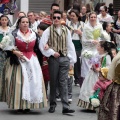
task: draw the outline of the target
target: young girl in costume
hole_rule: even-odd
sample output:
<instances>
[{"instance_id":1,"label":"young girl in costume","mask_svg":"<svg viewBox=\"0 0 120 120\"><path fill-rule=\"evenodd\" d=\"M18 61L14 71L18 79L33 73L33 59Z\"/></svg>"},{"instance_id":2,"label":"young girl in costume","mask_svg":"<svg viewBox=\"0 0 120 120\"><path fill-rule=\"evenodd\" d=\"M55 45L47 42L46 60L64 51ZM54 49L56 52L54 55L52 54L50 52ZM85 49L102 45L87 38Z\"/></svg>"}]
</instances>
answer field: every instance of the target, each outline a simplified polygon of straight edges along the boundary
<instances>
[{"instance_id":1,"label":"young girl in costume","mask_svg":"<svg viewBox=\"0 0 120 120\"><path fill-rule=\"evenodd\" d=\"M94 91L98 90L98 88L100 88L99 97L99 98L101 101L104 95L104 93L108 85L110 85L112 81L107 79L108 68L104 67L102 68L101 69L99 73L99 78L98 76L99 80L95 83L93 90L94 88Z\"/></svg>"},{"instance_id":2,"label":"young girl in costume","mask_svg":"<svg viewBox=\"0 0 120 120\"><path fill-rule=\"evenodd\" d=\"M80 90L80 94L78 104L79 107L82 107L88 109L93 110L94 108L91 104L89 100L90 96L92 96L93 92L92 91L95 84L98 79L98 74L101 68L106 67L108 68L111 63L111 56L110 58L111 53L109 56L109 52L111 47L109 42L105 41L100 41L97 46L97 50L99 54L98 57L93 58L92 62L92 66L86 77Z\"/></svg>"},{"instance_id":3,"label":"young girl in costume","mask_svg":"<svg viewBox=\"0 0 120 120\"><path fill-rule=\"evenodd\" d=\"M4 85L3 87L5 72L4 74L5 71L4 70L6 59L7 56L5 55L7 55L5 51L3 51L0 47L0 101L4 100L3 99L3 94L4 90L3 89ZM9 18L7 16L3 15L1 15L0 20L0 46L3 41L3 37L4 39L9 33L10 35L11 30L10 32L9 22Z\"/></svg>"},{"instance_id":4,"label":"young girl in costume","mask_svg":"<svg viewBox=\"0 0 120 120\"><path fill-rule=\"evenodd\" d=\"M107 88L112 82L112 81L107 79L108 69L109 68L104 67L102 69L101 67L101 71L100 69L98 80L99 79L95 84L93 89L94 93L93 94L90 98L90 101L91 103L94 107L97 113L98 113L99 109L100 103L104 95L104 93Z\"/></svg>"}]
</instances>

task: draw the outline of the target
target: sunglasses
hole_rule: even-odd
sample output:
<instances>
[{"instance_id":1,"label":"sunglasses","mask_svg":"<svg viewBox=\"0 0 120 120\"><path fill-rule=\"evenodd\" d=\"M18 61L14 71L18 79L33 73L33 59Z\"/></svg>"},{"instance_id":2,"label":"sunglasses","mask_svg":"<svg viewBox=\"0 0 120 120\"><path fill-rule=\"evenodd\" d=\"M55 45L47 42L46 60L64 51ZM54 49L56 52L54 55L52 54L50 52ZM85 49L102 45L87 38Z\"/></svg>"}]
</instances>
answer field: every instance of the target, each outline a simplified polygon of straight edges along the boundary
<instances>
[{"instance_id":1,"label":"sunglasses","mask_svg":"<svg viewBox=\"0 0 120 120\"><path fill-rule=\"evenodd\" d=\"M54 21L56 19L60 20L62 18L58 16L53 16Z\"/></svg>"}]
</instances>

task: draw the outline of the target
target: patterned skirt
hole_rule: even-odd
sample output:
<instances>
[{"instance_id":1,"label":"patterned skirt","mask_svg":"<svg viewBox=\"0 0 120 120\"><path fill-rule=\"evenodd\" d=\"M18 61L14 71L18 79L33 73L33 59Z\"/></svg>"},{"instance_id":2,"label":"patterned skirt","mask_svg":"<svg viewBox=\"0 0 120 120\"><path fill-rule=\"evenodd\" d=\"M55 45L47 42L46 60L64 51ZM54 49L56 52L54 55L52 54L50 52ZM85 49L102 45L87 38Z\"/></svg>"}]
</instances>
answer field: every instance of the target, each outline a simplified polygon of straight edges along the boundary
<instances>
[{"instance_id":1,"label":"patterned skirt","mask_svg":"<svg viewBox=\"0 0 120 120\"><path fill-rule=\"evenodd\" d=\"M42 86L43 90L42 89L43 93L43 102L39 103L31 103L27 101L22 99L22 89L24 80L22 74L22 69L20 65L16 66L18 65L12 65L11 67L10 62L8 59L6 66L7 66L6 69L5 74L6 72L5 77L5 87L4 89L5 93L3 97L4 97L4 101L8 104L8 108L15 109L35 109L42 108L47 106L47 102L45 89L44 84L44 80L42 81L43 87Z\"/></svg>"},{"instance_id":2,"label":"patterned skirt","mask_svg":"<svg viewBox=\"0 0 120 120\"><path fill-rule=\"evenodd\" d=\"M4 70L6 59L6 53L0 50L0 101L3 101L3 96L4 88L4 84L5 70Z\"/></svg>"},{"instance_id":3,"label":"patterned skirt","mask_svg":"<svg viewBox=\"0 0 120 120\"><path fill-rule=\"evenodd\" d=\"M107 89L105 92L103 99L101 103L99 112L98 116L98 120L120 120L120 85L116 83L112 83Z\"/></svg>"},{"instance_id":4,"label":"patterned skirt","mask_svg":"<svg viewBox=\"0 0 120 120\"><path fill-rule=\"evenodd\" d=\"M93 106L88 102L82 101L84 100L79 99L77 106L90 110L95 110Z\"/></svg>"}]
</instances>

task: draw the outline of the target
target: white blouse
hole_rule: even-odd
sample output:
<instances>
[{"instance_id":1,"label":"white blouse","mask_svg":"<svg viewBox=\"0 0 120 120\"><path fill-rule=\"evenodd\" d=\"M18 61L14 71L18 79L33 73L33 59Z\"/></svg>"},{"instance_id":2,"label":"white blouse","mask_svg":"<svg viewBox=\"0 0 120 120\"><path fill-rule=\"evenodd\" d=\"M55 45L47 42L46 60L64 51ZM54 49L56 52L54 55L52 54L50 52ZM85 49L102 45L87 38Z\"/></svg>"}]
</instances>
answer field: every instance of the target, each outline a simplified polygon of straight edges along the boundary
<instances>
[{"instance_id":1,"label":"white blouse","mask_svg":"<svg viewBox=\"0 0 120 120\"><path fill-rule=\"evenodd\" d=\"M39 48L43 54L44 55L47 57L54 56L54 55L56 51L52 50L54 49L49 48L48 50L44 50L44 47L47 43L49 39L50 35L50 28L48 28L44 31L39 44ZM70 31L67 29L67 36L66 34L67 39L66 37L67 43L67 56L69 57L71 65L72 64L73 65L76 61L76 55L74 46L72 42L72 39ZM60 35L61 32L60 29L58 27L57 31Z\"/></svg>"},{"instance_id":2,"label":"white blouse","mask_svg":"<svg viewBox=\"0 0 120 120\"><path fill-rule=\"evenodd\" d=\"M108 14L107 13L105 17L102 17L102 14L98 14L100 15L97 15L97 17L100 23L106 22L110 23L114 22L112 16L111 16Z\"/></svg>"}]
</instances>

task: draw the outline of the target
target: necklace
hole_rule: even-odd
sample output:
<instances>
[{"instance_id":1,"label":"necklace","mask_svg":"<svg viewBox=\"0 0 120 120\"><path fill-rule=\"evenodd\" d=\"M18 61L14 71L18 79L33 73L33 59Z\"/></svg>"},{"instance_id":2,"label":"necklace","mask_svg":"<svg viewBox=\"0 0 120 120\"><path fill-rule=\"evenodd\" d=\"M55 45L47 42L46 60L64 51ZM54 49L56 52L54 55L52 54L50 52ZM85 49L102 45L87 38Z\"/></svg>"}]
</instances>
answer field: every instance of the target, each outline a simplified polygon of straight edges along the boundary
<instances>
[{"instance_id":1,"label":"necklace","mask_svg":"<svg viewBox=\"0 0 120 120\"><path fill-rule=\"evenodd\" d=\"M29 31L29 30L28 28L26 32L25 32L20 29L20 32L24 35L26 35Z\"/></svg>"},{"instance_id":2,"label":"necklace","mask_svg":"<svg viewBox=\"0 0 120 120\"><path fill-rule=\"evenodd\" d=\"M20 32L25 36L29 31L29 30L28 28L26 32L25 32L20 29ZM26 51L28 48L30 40L25 40L26 46Z\"/></svg>"}]
</instances>

